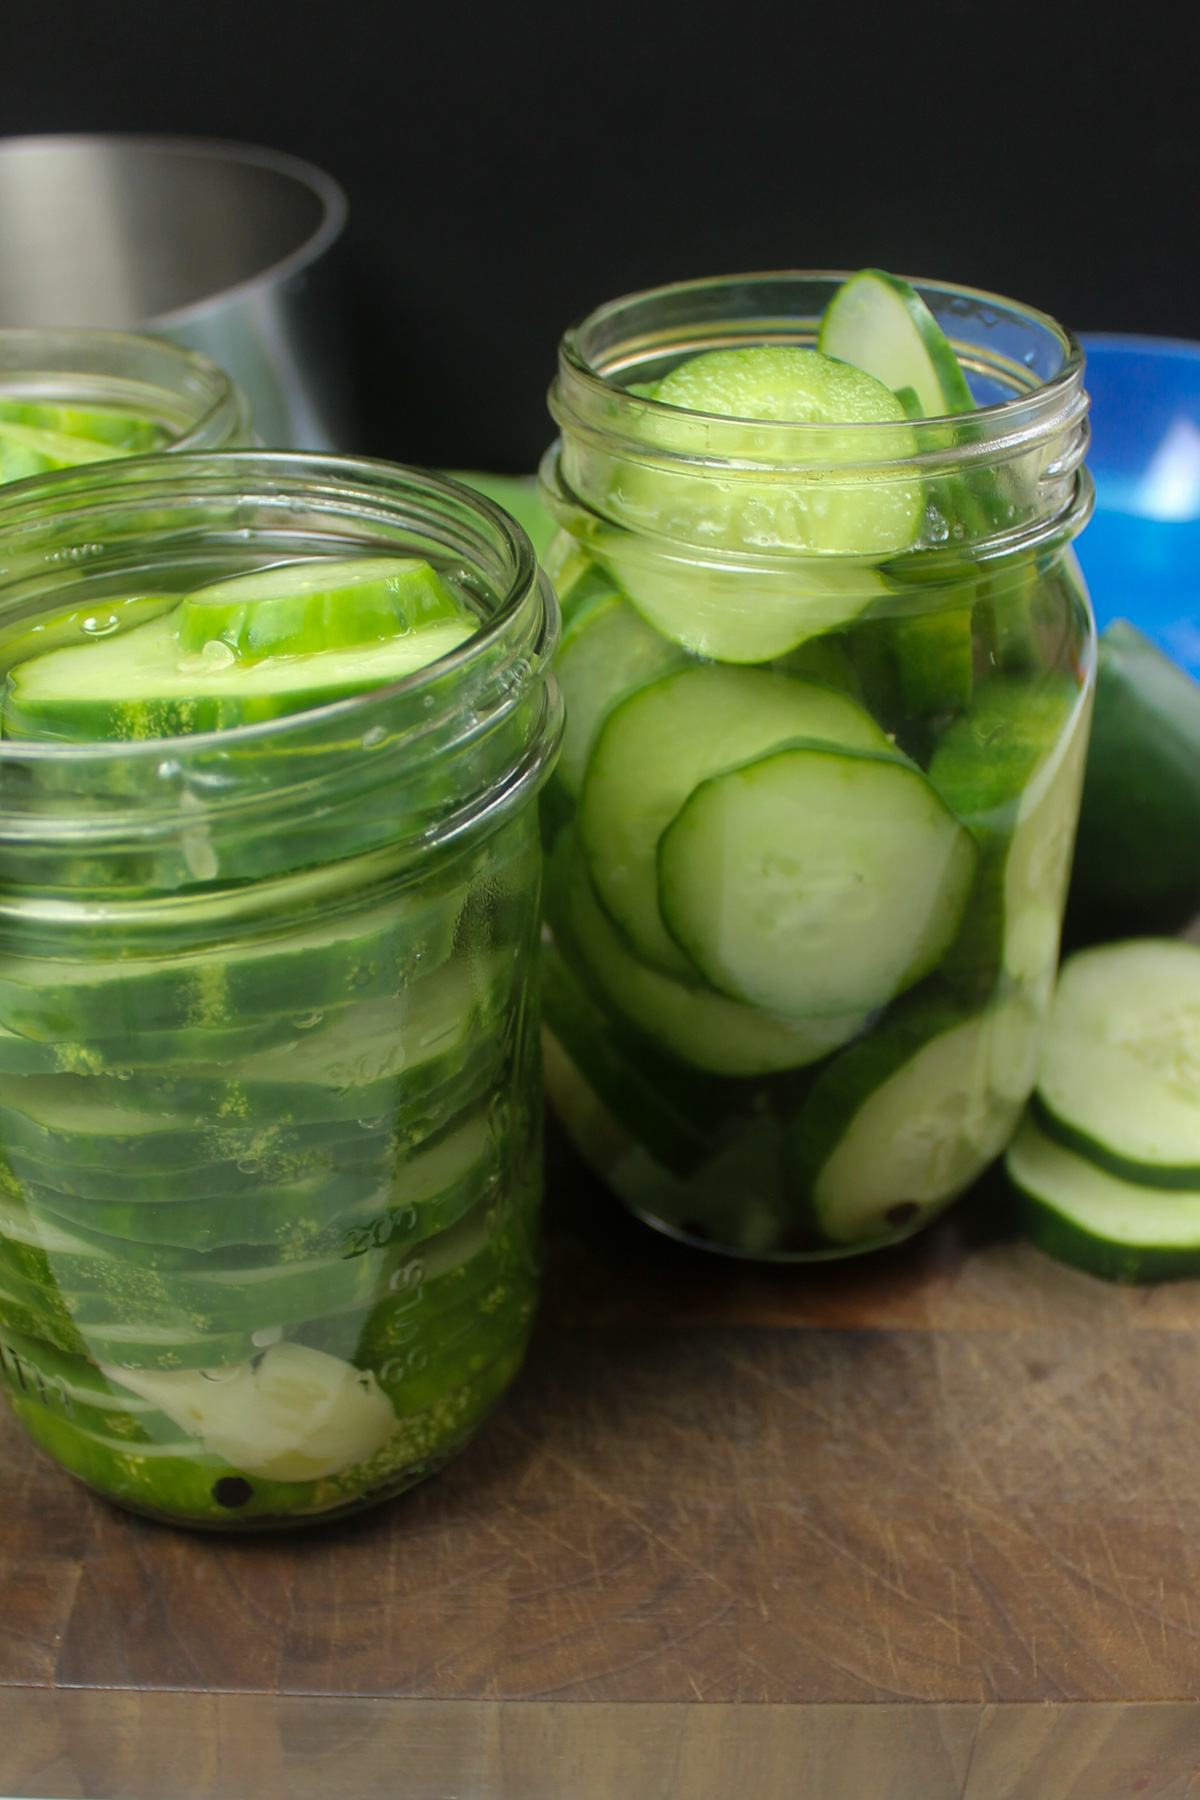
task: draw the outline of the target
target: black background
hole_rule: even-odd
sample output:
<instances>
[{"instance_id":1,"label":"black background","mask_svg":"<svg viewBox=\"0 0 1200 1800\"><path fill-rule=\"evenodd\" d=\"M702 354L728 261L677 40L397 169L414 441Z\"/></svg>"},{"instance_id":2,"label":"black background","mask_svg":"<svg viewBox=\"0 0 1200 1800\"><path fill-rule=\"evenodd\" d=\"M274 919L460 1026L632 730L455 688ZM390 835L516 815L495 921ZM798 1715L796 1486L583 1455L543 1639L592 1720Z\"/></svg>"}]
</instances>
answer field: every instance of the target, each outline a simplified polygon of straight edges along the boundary
<instances>
[{"instance_id":1,"label":"black background","mask_svg":"<svg viewBox=\"0 0 1200 1800\"><path fill-rule=\"evenodd\" d=\"M999 290L1047 309L1077 328L1200 334L1200 13L1183 2L1126 7L1106 25L1094 3L1007 6L960 0L878 6L799 0L608 0L592 7L552 0L288 0L7 0L0 43L0 132L136 130L222 136L287 149L327 167L349 190L351 314L367 449L413 461L510 469L532 468L551 431L543 402L561 327L603 299L641 285L731 269L878 265Z\"/></svg>"}]
</instances>

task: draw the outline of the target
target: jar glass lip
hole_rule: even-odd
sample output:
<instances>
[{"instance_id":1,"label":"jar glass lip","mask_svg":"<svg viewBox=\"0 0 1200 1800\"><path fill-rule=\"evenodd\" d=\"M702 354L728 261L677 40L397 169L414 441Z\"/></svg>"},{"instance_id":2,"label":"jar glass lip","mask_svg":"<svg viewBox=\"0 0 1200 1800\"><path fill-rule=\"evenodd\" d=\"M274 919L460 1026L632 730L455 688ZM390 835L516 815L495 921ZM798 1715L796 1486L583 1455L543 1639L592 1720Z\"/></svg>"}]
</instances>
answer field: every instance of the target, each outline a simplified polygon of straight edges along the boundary
<instances>
[{"instance_id":1,"label":"jar glass lip","mask_svg":"<svg viewBox=\"0 0 1200 1800\"><path fill-rule=\"evenodd\" d=\"M464 562L471 556L470 543L461 541L463 527L504 578L494 611L464 643L408 676L329 703L253 723L201 733L123 741L29 741L0 738L0 763L158 761L171 756L200 756L223 747L277 746L318 727L358 719L379 704L419 693L424 685L458 675L496 649L532 599L548 601L533 548L523 528L492 500L451 477L382 460L320 452L231 450L202 453L164 452L30 478L0 490L0 605L7 584L36 582L38 575L61 574L78 537L83 550L91 547L88 526L106 508L153 508L179 500L256 498L285 506L292 499L313 498L328 521L351 516L357 499L362 520L416 529L437 525L439 503L444 523L460 528L457 552ZM346 545L383 547L383 533L375 539L347 536ZM131 548L146 538L131 532L126 540ZM421 520L410 509L425 505Z\"/></svg>"},{"instance_id":2,"label":"jar glass lip","mask_svg":"<svg viewBox=\"0 0 1200 1800\"><path fill-rule=\"evenodd\" d=\"M173 414L183 428L171 428L170 451L214 448L249 429L249 405L230 375L206 355L159 336L84 326L9 327L0 328L0 392L24 379L61 381L63 403L72 403L73 381L112 385L112 390L89 397L103 403L137 407L139 387L150 400L161 395L164 413ZM89 395L79 393L74 403L88 405ZM186 407L186 424L180 413Z\"/></svg>"},{"instance_id":3,"label":"jar glass lip","mask_svg":"<svg viewBox=\"0 0 1200 1800\"><path fill-rule=\"evenodd\" d=\"M855 271L783 270L700 278L629 293L601 305L566 330L559 347L560 384L576 389L588 412L599 402L620 432L620 421L651 418L664 426L695 422L718 435L723 429L752 427L757 444L818 442L834 431L848 446L858 439L878 451L894 438L897 458L930 428L963 427L968 420L973 433L993 438L1026 431L1036 418L1059 414L1079 394L1085 358L1077 336L1040 310L983 290L917 277L906 278L937 311L979 316L989 328L993 320L1010 322L1039 340L1040 351L1057 352L1056 364L1040 379L1031 379L1032 362L1000 359L1016 391L970 412L897 422L832 424L782 420L766 421L686 410L628 390L612 379L615 372L692 345L680 341L680 325L686 325L696 350L717 347L713 337L729 342L730 329L743 324L742 341L764 342L763 332L754 330L755 321L770 325L771 341L796 341L805 334L813 338L823 308L779 311L757 310L759 301L787 292L831 295ZM641 313L652 316L655 309L671 317L675 325L620 334ZM744 295L747 307L739 313L721 302Z\"/></svg>"}]
</instances>

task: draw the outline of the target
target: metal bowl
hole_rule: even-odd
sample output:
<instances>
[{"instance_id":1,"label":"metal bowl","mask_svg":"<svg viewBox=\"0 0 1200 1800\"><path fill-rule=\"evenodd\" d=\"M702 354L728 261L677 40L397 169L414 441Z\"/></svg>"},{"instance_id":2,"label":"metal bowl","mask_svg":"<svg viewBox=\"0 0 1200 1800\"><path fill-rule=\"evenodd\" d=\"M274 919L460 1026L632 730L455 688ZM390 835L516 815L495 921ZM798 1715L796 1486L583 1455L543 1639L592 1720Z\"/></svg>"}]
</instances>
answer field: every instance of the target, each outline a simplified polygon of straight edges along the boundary
<instances>
[{"instance_id":1,"label":"metal bowl","mask_svg":"<svg viewBox=\"0 0 1200 1800\"><path fill-rule=\"evenodd\" d=\"M215 141L134 136L66 135L0 139L0 326L90 325L151 330L206 353L233 375L250 400L256 434L269 447L345 448L354 433L340 299L338 243L348 211L339 183L309 163L273 151Z\"/></svg>"}]
</instances>

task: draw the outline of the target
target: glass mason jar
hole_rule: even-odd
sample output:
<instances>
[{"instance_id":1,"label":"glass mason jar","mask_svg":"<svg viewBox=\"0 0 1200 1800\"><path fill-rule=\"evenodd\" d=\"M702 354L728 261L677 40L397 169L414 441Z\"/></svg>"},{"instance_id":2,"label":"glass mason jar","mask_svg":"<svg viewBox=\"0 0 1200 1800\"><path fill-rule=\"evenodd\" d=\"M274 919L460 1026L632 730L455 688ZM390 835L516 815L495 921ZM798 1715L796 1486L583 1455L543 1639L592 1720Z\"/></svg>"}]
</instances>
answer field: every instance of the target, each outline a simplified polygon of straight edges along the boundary
<instances>
[{"instance_id":1,"label":"glass mason jar","mask_svg":"<svg viewBox=\"0 0 1200 1800\"><path fill-rule=\"evenodd\" d=\"M40 626L43 644L121 629L112 598L152 590L151 610L215 578L291 558L397 552L425 557L470 595L484 623L459 649L396 684L302 712L202 735L108 743L0 741L0 1376L16 1415L51 1456L108 1498L165 1520L206 1527L262 1527L342 1514L391 1496L443 1464L472 1434L512 1381L524 1354L538 1286L541 1076L534 978L541 868L535 798L557 747L562 713L550 667L559 611L525 536L497 507L455 483L375 462L281 452L140 459L47 478L0 497L0 646L12 666Z\"/></svg>"},{"instance_id":2,"label":"glass mason jar","mask_svg":"<svg viewBox=\"0 0 1200 1800\"><path fill-rule=\"evenodd\" d=\"M97 460L162 451L208 450L246 445L251 439L247 402L229 376L206 356L157 338L97 329L75 328L0 328L0 481L5 483Z\"/></svg>"},{"instance_id":3,"label":"glass mason jar","mask_svg":"<svg viewBox=\"0 0 1200 1800\"><path fill-rule=\"evenodd\" d=\"M770 1259L837 1257L895 1241L924 1226L998 1155L1030 1091L1053 980L1090 712L1095 628L1071 542L1090 512L1082 351L1050 318L996 297L924 282L919 290L958 351L979 410L938 419L834 427L703 415L654 401L649 387L682 360L711 349L767 343L815 346L817 323L842 276L780 274L691 282L614 301L565 334L549 405L562 433L541 464L542 493L562 529L546 556L564 611L557 669L569 716L560 762L542 803L548 848L543 996L550 1095L581 1152L631 1209L659 1229L709 1248Z\"/></svg>"}]
</instances>

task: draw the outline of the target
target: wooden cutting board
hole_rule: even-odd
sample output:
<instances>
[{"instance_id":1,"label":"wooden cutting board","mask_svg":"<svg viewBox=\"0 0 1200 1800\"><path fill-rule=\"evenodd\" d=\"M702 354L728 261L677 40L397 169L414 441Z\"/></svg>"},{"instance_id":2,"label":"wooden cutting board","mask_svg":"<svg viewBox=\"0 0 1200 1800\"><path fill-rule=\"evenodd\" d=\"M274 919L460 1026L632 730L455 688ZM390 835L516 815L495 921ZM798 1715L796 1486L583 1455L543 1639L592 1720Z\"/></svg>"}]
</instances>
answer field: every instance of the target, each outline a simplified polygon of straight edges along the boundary
<instances>
[{"instance_id":1,"label":"wooden cutting board","mask_svg":"<svg viewBox=\"0 0 1200 1800\"><path fill-rule=\"evenodd\" d=\"M1197 1800L1200 1783L1200 1282L1125 1291L1059 1267L1017 1239L995 1194L974 1194L935 1229L893 1253L812 1269L765 1271L685 1251L625 1218L552 1130L547 1298L525 1376L472 1448L439 1478L378 1512L328 1528L246 1541L180 1534L116 1512L57 1471L0 1411L0 1792L200 1800L400 1796L404 1800L659 1800L950 1800Z\"/></svg>"}]
</instances>

